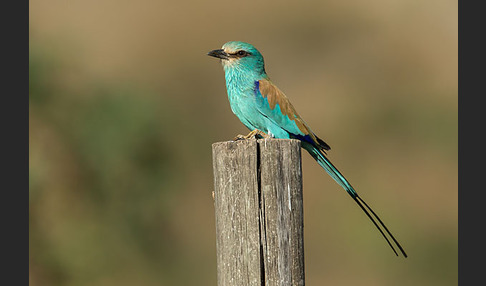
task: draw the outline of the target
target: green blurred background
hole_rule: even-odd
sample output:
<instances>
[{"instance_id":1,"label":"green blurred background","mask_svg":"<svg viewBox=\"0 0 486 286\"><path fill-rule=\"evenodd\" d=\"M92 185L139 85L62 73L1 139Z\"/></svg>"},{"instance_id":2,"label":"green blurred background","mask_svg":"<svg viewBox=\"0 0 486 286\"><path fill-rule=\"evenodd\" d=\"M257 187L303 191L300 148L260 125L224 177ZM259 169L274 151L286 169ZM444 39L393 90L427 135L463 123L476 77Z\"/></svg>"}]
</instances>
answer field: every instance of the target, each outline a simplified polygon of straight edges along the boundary
<instances>
[{"instance_id":1,"label":"green blurred background","mask_svg":"<svg viewBox=\"0 0 486 286\"><path fill-rule=\"evenodd\" d=\"M223 71L218 61L205 55L210 50L220 48L225 41L238 40L253 43L265 56L267 73L287 95L312 129L332 147L330 158L381 216L408 252L409 259L396 258L368 219L348 196L307 154L303 152L306 285L456 285L458 249L457 218L457 64L458 58L457 1L380 0L356 1L195 1L31 0L30 4L29 201L30 283L36 285L216 285L216 261L211 144L248 132L230 110L225 89Z\"/></svg>"}]
</instances>

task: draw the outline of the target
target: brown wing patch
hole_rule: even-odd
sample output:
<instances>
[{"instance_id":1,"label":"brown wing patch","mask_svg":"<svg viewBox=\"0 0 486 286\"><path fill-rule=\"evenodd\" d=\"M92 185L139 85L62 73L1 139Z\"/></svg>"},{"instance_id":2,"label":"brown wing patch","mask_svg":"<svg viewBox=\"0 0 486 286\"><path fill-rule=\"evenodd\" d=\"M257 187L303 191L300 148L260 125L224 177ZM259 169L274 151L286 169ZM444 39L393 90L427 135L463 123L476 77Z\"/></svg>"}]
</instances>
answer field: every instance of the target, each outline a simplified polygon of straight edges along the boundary
<instances>
[{"instance_id":1,"label":"brown wing patch","mask_svg":"<svg viewBox=\"0 0 486 286\"><path fill-rule=\"evenodd\" d=\"M296 114L295 110L288 99L283 92L278 89L274 84L267 80L259 80L259 88L261 93L263 97L266 97L269 103L271 109L275 108L276 104L278 104L282 113L292 118Z\"/></svg>"},{"instance_id":2,"label":"brown wing patch","mask_svg":"<svg viewBox=\"0 0 486 286\"><path fill-rule=\"evenodd\" d=\"M314 141L318 144L316 136L314 134L297 113L295 109L290 102L290 101L283 92L276 87L273 83L268 80L263 79L259 81L259 90L263 97L267 98L271 109L274 109L276 106L278 104L282 113L288 116L289 119L294 120L297 126L302 133L306 135L310 135Z\"/></svg>"}]
</instances>

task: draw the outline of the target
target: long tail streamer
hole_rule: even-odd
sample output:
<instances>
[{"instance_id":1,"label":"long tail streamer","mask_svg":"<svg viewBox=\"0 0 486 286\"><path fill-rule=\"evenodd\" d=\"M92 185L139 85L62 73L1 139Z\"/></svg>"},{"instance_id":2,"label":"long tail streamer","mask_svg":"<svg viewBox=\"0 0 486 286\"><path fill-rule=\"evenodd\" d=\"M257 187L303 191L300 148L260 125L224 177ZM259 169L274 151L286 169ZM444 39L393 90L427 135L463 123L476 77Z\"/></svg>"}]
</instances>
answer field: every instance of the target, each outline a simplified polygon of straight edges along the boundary
<instances>
[{"instance_id":1,"label":"long tail streamer","mask_svg":"<svg viewBox=\"0 0 486 286\"><path fill-rule=\"evenodd\" d=\"M400 256L390 240L385 233L385 231L398 248L404 257L407 257L407 254L399 243L391 233L379 217L365 201L359 196L351 185L339 171L320 150L316 147L312 145L307 143L303 143L302 147L308 151L311 155L326 172L342 187L346 190L346 191L354 200L365 213L382 235L397 256Z\"/></svg>"}]
</instances>

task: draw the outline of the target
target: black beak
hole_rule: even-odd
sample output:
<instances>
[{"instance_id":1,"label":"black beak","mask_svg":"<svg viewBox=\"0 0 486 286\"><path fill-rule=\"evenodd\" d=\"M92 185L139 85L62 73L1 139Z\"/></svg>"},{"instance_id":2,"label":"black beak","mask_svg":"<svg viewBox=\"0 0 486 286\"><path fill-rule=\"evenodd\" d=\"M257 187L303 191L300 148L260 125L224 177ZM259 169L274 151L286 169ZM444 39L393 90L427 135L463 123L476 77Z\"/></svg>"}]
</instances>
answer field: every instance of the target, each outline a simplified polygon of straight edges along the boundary
<instances>
[{"instance_id":1,"label":"black beak","mask_svg":"<svg viewBox=\"0 0 486 286\"><path fill-rule=\"evenodd\" d=\"M222 49L219 49L215 50L209 51L207 55L221 59L228 59L229 57L229 55Z\"/></svg>"}]
</instances>

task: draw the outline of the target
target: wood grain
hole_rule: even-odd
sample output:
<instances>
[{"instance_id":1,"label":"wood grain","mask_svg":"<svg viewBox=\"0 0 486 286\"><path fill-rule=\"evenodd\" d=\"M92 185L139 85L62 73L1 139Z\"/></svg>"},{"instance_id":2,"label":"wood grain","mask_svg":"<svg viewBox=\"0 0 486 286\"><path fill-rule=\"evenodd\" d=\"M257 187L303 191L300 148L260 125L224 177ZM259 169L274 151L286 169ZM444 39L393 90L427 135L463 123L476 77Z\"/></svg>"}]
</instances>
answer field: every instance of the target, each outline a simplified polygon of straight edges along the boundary
<instances>
[{"instance_id":1,"label":"wood grain","mask_svg":"<svg viewBox=\"0 0 486 286\"><path fill-rule=\"evenodd\" d=\"M213 159L215 212L216 220L217 278L218 286L247 285L304 285L303 216L301 157L300 140L267 139L255 140L245 140L214 143L212 147Z\"/></svg>"}]
</instances>

